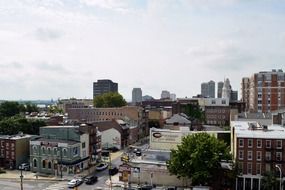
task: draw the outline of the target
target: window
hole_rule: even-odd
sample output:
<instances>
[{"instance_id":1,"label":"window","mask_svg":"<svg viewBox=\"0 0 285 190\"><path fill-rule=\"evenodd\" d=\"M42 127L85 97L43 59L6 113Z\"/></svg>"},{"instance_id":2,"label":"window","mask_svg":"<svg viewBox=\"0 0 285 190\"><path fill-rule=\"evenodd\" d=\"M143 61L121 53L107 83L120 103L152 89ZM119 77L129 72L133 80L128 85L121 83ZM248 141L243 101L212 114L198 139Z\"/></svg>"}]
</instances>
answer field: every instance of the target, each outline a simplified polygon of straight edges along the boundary
<instances>
[{"instance_id":1,"label":"window","mask_svg":"<svg viewBox=\"0 0 285 190\"><path fill-rule=\"evenodd\" d=\"M239 160L243 160L243 150L239 150L239 155L238 156Z\"/></svg>"},{"instance_id":2,"label":"window","mask_svg":"<svg viewBox=\"0 0 285 190\"><path fill-rule=\"evenodd\" d=\"M33 146L33 154L37 154L37 147L35 146Z\"/></svg>"},{"instance_id":3,"label":"window","mask_svg":"<svg viewBox=\"0 0 285 190\"><path fill-rule=\"evenodd\" d=\"M55 146L53 149L53 154L56 155L57 155L57 148Z\"/></svg>"},{"instance_id":4,"label":"window","mask_svg":"<svg viewBox=\"0 0 285 190\"><path fill-rule=\"evenodd\" d=\"M252 146L253 142L252 139L248 139L248 148L252 148Z\"/></svg>"},{"instance_id":5,"label":"window","mask_svg":"<svg viewBox=\"0 0 285 190\"><path fill-rule=\"evenodd\" d=\"M282 140L276 140L276 148L278 149L282 149Z\"/></svg>"},{"instance_id":6,"label":"window","mask_svg":"<svg viewBox=\"0 0 285 190\"><path fill-rule=\"evenodd\" d=\"M243 172L243 162L238 162L238 169L240 174L244 173Z\"/></svg>"},{"instance_id":7,"label":"window","mask_svg":"<svg viewBox=\"0 0 285 190\"><path fill-rule=\"evenodd\" d=\"M269 161L271 160L271 152L266 152L266 160Z\"/></svg>"},{"instance_id":8,"label":"window","mask_svg":"<svg viewBox=\"0 0 285 190\"><path fill-rule=\"evenodd\" d=\"M4 149L1 149L1 156L4 157Z\"/></svg>"},{"instance_id":9,"label":"window","mask_svg":"<svg viewBox=\"0 0 285 190\"><path fill-rule=\"evenodd\" d=\"M51 148L49 146L47 149L47 154L51 154Z\"/></svg>"},{"instance_id":10,"label":"window","mask_svg":"<svg viewBox=\"0 0 285 190\"><path fill-rule=\"evenodd\" d=\"M266 172L270 172L271 171L271 167L270 164L266 163L265 168Z\"/></svg>"},{"instance_id":11,"label":"window","mask_svg":"<svg viewBox=\"0 0 285 190\"><path fill-rule=\"evenodd\" d=\"M48 164L48 169L51 169L51 161L49 161Z\"/></svg>"},{"instance_id":12,"label":"window","mask_svg":"<svg viewBox=\"0 0 285 190\"><path fill-rule=\"evenodd\" d=\"M239 147L243 147L244 145L244 140L243 139L239 139Z\"/></svg>"},{"instance_id":13,"label":"window","mask_svg":"<svg viewBox=\"0 0 285 190\"><path fill-rule=\"evenodd\" d=\"M45 154L45 147L40 148L42 149L42 154Z\"/></svg>"},{"instance_id":14,"label":"window","mask_svg":"<svg viewBox=\"0 0 285 190\"><path fill-rule=\"evenodd\" d=\"M263 140L259 139L257 141L257 148L262 148L262 141Z\"/></svg>"},{"instance_id":15,"label":"window","mask_svg":"<svg viewBox=\"0 0 285 190\"><path fill-rule=\"evenodd\" d=\"M260 176L261 172L261 165L262 164L258 163L256 165L256 174L258 175L259 174Z\"/></svg>"},{"instance_id":16,"label":"window","mask_svg":"<svg viewBox=\"0 0 285 190\"><path fill-rule=\"evenodd\" d=\"M212 104L216 104L216 101L214 100L212 100Z\"/></svg>"},{"instance_id":17,"label":"window","mask_svg":"<svg viewBox=\"0 0 285 190\"><path fill-rule=\"evenodd\" d=\"M247 172L248 174L252 174L252 163L248 163L247 166Z\"/></svg>"},{"instance_id":18,"label":"window","mask_svg":"<svg viewBox=\"0 0 285 190\"><path fill-rule=\"evenodd\" d=\"M42 168L46 168L46 161L44 159L42 162Z\"/></svg>"},{"instance_id":19,"label":"window","mask_svg":"<svg viewBox=\"0 0 285 190\"><path fill-rule=\"evenodd\" d=\"M4 141L1 141L1 147L4 147Z\"/></svg>"},{"instance_id":20,"label":"window","mask_svg":"<svg viewBox=\"0 0 285 190\"><path fill-rule=\"evenodd\" d=\"M257 155L256 159L257 161L261 161L261 151L257 151Z\"/></svg>"},{"instance_id":21,"label":"window","mask_svg":"<svg viewBox=\"0 0 285 190\"><path fill-rule=\"evenodd\" d=\"M248 160L252 160L252 151L248 151L247 154Z\"/></svg>"},{"instance_id":22,"label":"window","mask_svg":"<svg viewBox=\"0 0 285 190\"><path fill-rule=\"evenodd\" d=\"M278 161L282 161L282 152L276 152L276 160Z\"/></svg>"},{"instance_id":23,"label":"window","mask_svg":"<svg viewBox=\"0 0 285 190\"><path fill-rule=\"evenodd\" d=\"M271 148L271 140L266 140L266 148Z\"/></svg>"},{"instance_id":24,"label":"window","mask_svg":"<svg viewBox=\"0 0 285 190\"><path fill-rule=\"evenodd\" d=\"M222 104L226 104L226 100L222 100Z\"/></svg>"},{"instance_id":25,"label":"window","mask_svg":"<svg viewBox=\"0 0 285 190\"><path fill-rule=\"evenodd\" d=\"M33 167L35 167L36 169L37 165L37 159L34 159L33 162Z\"/></svg>"},{"instance_id":26,"label":"window","mask_svg":"<svg viewBox=\"0 0 285 190\"><path fill-rule=\"evenodd\" d=\"M85 147L85 142L83 142L82 145L82 149L86 148Z\"/></svg>"},{"instance_id":27,"label":"window","mask_svg":"<svg viewBox=\"0 0 285 190\"><path fill-rule=\"evenodd\" d=\"M67 151L64 147L63 152L63 156L66 157L67 155Z\"/></svg>"}]
</instances>

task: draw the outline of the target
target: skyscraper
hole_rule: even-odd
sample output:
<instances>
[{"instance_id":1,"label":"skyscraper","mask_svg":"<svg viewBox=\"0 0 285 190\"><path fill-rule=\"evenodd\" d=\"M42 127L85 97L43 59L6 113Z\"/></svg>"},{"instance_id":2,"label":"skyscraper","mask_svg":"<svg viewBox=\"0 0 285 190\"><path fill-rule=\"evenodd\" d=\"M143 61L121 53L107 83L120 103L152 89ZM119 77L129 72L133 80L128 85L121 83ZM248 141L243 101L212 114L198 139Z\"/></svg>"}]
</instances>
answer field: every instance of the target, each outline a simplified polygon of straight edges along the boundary
<instances>
[{"instance_id":1,"label":"skyscraper","mask_svg":"<svg viewBox=\"0 0 285 190\"><path fill-rule=\"evenodd\" d=\"M218 82L217 96L217 98L222 98L222 91L224 83L225 82L219 81L221 82Z\"/></svg>"},{"instance_id":2,"label":"skyscraper","mask_svg":"<svg viewBox=\"0 0 285 190\"><path fill-rule=\"evenodd\" d=\"M204 97L215 98L215 82L211 80L212 81L202 83L201 86L201 95Z\"/></svg>"},{"instance_id":3,"label":"skyscraper","mask_svg":"<svg viewBox=\"0 0 285 190\"><path fill-rule=\"evenodd\" d=\"M166 90L163 90L161 94L161 99L170 99L170 92Z\"/></svg>"},{"instance_id":4,"label":"skyscraper","mask_svg":"<svg viewBox=\"0 0 285 190\"><path fill-rule=\"evenodd\" d=\"M248 110L252 112L271 112L280 109L285 108L285 74L282 69L277 70L273 69L272 71L268 71L264 72L254 73L249 80L249 86L244 85L242 88L242 94L245 94L245 96L241 99L246 99L246 91L249 91L249 99Z\"/></svg>"},{"instance_id":5,"label":"skyscraper","mask_svg":"<svg viewBox=\"0 0 285 190\"><path fill-rule=\"evenodd\" d=\"M138 103L142 102L142 92L141 88L133 88L132 93L132 103Z\"/></svg>"},{"instance_id":6,"label":"skyscraper","mask_svg":"<svg viewBox=\"0 0 285 190\"><path fill-rule=\"evenodd\" d=\"M244 77L243 79L242 77L241 88L241 97L242 95L241 100L243 102L245 102L246 110L247 112L249 109L249 99L250 95L249 97L250 93L250 78L246 77Z\"/></svg>"},{"instance_id":7,"label":"skyscraper","mask_svg":"<svg viewBox=\"0 0 285 190\"><path fill-rule=\"evenodd\" d=\"M227 79L229 78L225 79L224 84L222 90L222 98L228 98L230 101L231 95L231 87L229 79Z\"/></svg>"},{"instance_id":8,"label":"skyscraper","mask_svg":"<svg viewBox=\"0 0 285 190\"><path fill-rule=\"evenodd\" d=\"M118 83L114 83L112 80L106 79L102 79L104 80L97 80L97 82L94 82L93 85L93 98L99 95L101 95L105 93L112 92L118 92Z\"/></svg>"}]
</instances>

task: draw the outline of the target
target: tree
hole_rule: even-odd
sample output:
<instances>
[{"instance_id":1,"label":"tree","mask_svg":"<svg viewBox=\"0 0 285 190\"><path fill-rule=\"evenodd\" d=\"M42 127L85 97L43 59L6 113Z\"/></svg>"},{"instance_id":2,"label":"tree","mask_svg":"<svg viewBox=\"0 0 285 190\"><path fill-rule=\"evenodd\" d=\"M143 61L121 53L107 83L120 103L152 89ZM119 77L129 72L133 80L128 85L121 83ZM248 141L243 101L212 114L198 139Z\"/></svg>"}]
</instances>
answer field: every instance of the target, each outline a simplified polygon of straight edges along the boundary
<instances>
[{"instance_id":1,"label":"tree","mask_svg":"<svg viewBox=\"0 0 285 190\"><path fill-rule=\"evenodd\" d=\"M188 135L182 139L182 144L178 146L178 150L171 150L171 158L167 163L167 167L170 173L177 176L179 178L184 177L191 178L192 182L192 185L211 185L215 179L215 175L221 168L220 164L221 160L227 160L231 159L229 148L224 142L219 140L213 136L206 133L195 133L197 134Z\"/></svg>"},{"instance_id":2,"label":"tree","mask_svg":"<svg viewBox=\"0 0 285 190\"><path fill-rule=\"evenodd\" d=\"M276 178L275 173L271 172L265 172L261 180L261 186L263 190L272 190L276 188L278 184L278 182Z\"/></svg>"},{"instance_id":3,"label":"tree","mask_svg":"<svg viewBox=\"0 0 285 190\"><path fill-rule=\"evenodd\" d=\"M20 106L18 102L8 101L1 103L0 106L0 119L6 117L10 117L16 115L20 113Z\"/></svg>"},{"instance_id":4,"label":"tree","mask_svg":"<svg viewBox=\"0 0 285 190\"><path fill-rule=\"evenodd\" d=\"M94 106L99 108L104 107L121 107L126 105L126 102L122 95L116 92L111 92L109 93L105 93L101 95L95 97L94 100Z\"/></svg>"}]
</instances>

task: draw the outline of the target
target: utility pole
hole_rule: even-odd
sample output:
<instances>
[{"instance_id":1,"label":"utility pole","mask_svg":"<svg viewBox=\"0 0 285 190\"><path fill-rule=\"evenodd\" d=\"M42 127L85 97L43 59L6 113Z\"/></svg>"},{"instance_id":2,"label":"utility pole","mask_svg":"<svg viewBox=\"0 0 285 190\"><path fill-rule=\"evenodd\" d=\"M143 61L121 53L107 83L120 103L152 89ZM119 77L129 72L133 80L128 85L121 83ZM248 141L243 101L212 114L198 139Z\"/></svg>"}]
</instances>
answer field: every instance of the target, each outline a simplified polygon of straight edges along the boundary
<instances>
[{"instance_id":1,"label":"utility pole","mask_svg":"<svg viewBox=\"0 0 285 190\"><path fill-rule=\"evenodd\" d=\"M62 146L60 149L60 154L61 162L60 166L61 178L63 178L62 171Z\"/></svg>"},{"instance_id":2,"label":"utility pole","mask_svg":"<svg viewBox=\"0 0 285 190\"><path fill-rule=\"evenodd\" d=\"M20 179L21 180L20 183L21 190L23 190L23 179L22 170L23 170L21 165L20 172L21 172Z\"/></svg>"},{"instance_id":3,"label":"utility pole","mask_svg":"<svg viewBox=\"0 0 285 190\"><path fill-rule=\"evenodd\" d=\"M113 167L112 166L111 155L111 151L109 151L109 168ZM109 171L108 170L109 174L110 186L110 190L112 190L112 178L110 177L112 177Z\"/></svg>"}]
</instances>

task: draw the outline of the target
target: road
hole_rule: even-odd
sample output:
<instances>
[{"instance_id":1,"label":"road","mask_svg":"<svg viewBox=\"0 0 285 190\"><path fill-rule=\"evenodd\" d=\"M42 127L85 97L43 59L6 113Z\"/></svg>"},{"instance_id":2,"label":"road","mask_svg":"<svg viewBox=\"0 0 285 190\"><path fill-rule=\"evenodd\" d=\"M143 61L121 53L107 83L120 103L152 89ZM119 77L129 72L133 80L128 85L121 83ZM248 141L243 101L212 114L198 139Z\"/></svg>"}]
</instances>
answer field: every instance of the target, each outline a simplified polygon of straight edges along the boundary
<instances>
[{"instance_id":1,"label":"road","mask_svg":"<svg viewBox=\"0 0 285 190\"><path fill-rule=\"evenodd\" d=\"M39 181L33 180L35 181L29 180L24 180L23 185L23 190L67 190L67 181L49 181L37 180ZM93 185L89 185L83 184L78 187L78 190L93 190L97 187L101 187L104 189L109 189L109 185L106 185L106 181L109 179L108 170L103 170L105 171L97 172L95 170L94 174L99 177L98 178L98 182ZM0 179L0 189L3 190L20 190L20 182L19 180L11 179ZM121 153L119 152L117 153L112 154L112 165L119 166L121 163L120 157ZM138 145L137 147L144 151L147 148L148 144Z\"/></svg>"}]
</instances>

